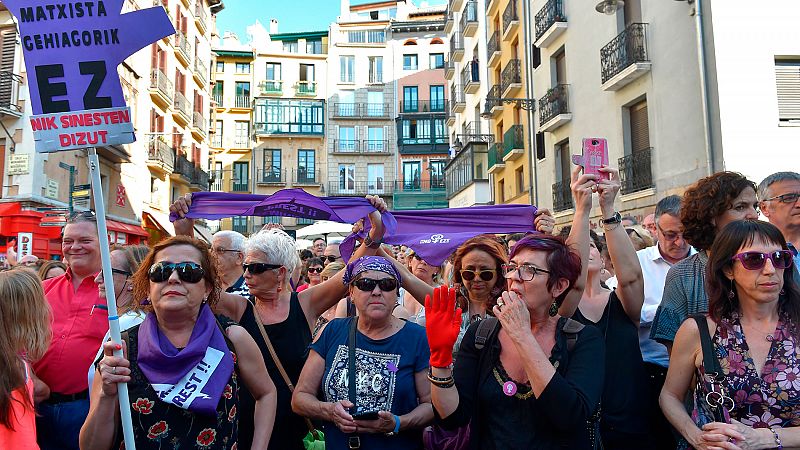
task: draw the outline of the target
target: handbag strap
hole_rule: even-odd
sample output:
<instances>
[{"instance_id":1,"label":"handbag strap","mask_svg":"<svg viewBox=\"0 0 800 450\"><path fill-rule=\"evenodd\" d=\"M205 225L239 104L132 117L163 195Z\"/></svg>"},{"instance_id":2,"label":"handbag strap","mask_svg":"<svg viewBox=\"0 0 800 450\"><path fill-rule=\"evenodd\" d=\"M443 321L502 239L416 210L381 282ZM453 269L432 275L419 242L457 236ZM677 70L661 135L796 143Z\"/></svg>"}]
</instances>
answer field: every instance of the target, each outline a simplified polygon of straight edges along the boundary
<instances>
[{"instance_id":1,"label":"handbag strap","mask_svg":"<svg viewBox=\"0 0 800 450\"><path fill-rule=\"evenodd\" d=\"M703 315L692 315L693 319L696 321L700 336L701 348L703 355L703 366L705 374L713 376L714 379L718 381L724 377L720 364L714 352L706 317Z\"/></svg>"},{"instance_id":2,"label":"handbag strap","mask_svg":"<svg viewBox=\"0 0 800 450\"><path fill-rule=\"evenodd\" d=\"M258 328L267 347L271 357L283 379L291 393L293 393L295 388L283 366L267 334L259 313L252 300L248 300L253 310ZM318 432L309 419L304 417L305 424L316 440L319 440Z\"/></svg>"},{"instance_id":3,"label":"handbag strap","mask_svg":"<svg viewBox=\"0 0 800 450\"><path fill-rule=\"evenodd\" d=\"M348 396L350 401L353 405L353 411L356 411L356 405L357 401L356 388L355 349L355 341L358 318L356 315L352 320L349 330L348 343L348 389L349 393Z\"/></svg>"}]
</instances>

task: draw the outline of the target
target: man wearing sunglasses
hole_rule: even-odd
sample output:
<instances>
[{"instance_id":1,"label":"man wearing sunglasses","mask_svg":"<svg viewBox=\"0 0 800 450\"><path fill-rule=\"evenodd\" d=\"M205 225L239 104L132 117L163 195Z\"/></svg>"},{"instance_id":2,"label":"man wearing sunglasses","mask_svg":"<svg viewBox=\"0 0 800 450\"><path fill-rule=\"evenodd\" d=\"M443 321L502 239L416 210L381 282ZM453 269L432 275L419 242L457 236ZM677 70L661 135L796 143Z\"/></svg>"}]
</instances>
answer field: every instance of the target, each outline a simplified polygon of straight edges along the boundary
<instances>
[{"instance_id":1,"label":"man wearing sunglasses","mask_svg":"<svg viewBox=\"0 0 800 450\"><path fill-rule=\"evenodd\" d=\"M88 211L72 214L63 230L62 251L69 268L65 274L43 282L44 291L53 313L52 336L50 347L42 359L34 365L36 379L35 394L38 405L37 430L38 442L41 449L78 449L78 437L80 429L88 414L89 407L86 368L92 364L95 353L108 329L108 315L105 301L100 296L95 277L101 271L100 242L98 238L95 213Z\"/></svg>"},{"instance_id":2,"label":"man wearing sunglasses","mask_svg":"<svg viewBox=\"0 0 800 450\"><path fill-rule=\"evenodd\" d=\"M211 252L213 257L217 263L222 282L226 292L247 298L251 298L249 290L246 285L243 275L242 264L244 260L244 255L245 237L241 234L237 232L229 230L222 230L214 234L211 245Z\"/></svg>"},{"instance_id":3,"label":"man wearing sunglasses","mask_svg":"<svg viewBox=\"0 0 800 450\"><path fill-rule=\"evenodd\" d=\"M800 282L800 253L798 249L800 245L800 173L794 172L778 172L768 176L759 184L758 191L760 202L760 209L763 215L767 217L769 221L779 229L786 239L789 248L793 255L795 276Z\"/></svg>"},{"instance_id":4,"label":"man wearing sunglasses","mask_svg":"<svg viewBox=\"0 0 800 450\"><path fill-rule=\"evenodd\" d=\"M341 261L341 257L339 248L339 244L330 244L325 247L323 257L323 262L326 267L330 263L337 261Z\"/></svg>"}]
</instances>

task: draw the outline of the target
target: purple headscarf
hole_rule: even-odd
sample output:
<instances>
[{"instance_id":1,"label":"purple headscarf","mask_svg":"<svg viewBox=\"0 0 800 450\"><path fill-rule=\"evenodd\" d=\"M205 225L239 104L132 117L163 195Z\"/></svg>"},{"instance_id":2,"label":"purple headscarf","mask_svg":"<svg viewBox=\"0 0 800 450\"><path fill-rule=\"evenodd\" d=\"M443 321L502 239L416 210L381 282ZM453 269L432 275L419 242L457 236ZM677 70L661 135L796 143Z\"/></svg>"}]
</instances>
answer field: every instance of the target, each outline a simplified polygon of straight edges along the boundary
<instances>
[{"instance_id":1,"label":"purple headscarf","mask_svg":"<svg viewBox=\"0 0 800 450\"><path fill-rule=\"evenodd\" d=\"M401 275L390 261L383 257L377 256L363 256L354 261L350 262L346 267L344 276L343 277L343 283L347 285L354 281L359 274L368 271L378 271L386 273L395 278L400 285L401 281Z\"/></svg>"}]
</instances>

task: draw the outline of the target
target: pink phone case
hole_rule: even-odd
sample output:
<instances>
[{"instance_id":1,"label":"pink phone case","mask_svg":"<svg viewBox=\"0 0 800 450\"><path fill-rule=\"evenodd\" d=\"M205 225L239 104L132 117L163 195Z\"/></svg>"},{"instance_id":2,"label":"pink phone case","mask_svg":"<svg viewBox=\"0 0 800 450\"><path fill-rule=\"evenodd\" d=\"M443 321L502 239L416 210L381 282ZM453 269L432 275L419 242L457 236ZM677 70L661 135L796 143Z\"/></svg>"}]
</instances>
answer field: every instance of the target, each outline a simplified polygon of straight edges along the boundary
<instances>
[{"instance_id":1,"label":"pink phone case","mask_svg":"<svg viewBox=\"0 0 800 450\"><path fill-rule=\"evenodd\" d=\"M597 170L602 166L608 166L608 155L607 140L604 138L583 138L582 143L583 155L572 155L573 164L580 165L584 168L583 173L596 175L601 178L608 179L608 174Z\"/></svg>"}]
</instances>

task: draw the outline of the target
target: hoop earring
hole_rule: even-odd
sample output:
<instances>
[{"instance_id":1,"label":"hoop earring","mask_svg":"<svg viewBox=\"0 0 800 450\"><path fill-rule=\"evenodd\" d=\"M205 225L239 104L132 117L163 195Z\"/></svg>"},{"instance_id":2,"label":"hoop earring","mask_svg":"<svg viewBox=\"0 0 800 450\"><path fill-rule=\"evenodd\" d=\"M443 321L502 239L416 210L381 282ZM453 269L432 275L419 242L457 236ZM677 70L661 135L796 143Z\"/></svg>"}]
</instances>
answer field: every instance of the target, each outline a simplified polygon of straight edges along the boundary
<instances>
[{"instance_id":1,"label":"hoop earring","mask_svg":"<svg viewBox=\"0 0 800 450\"><path fill-rule=\"evenodd\" d=\"M785 296L785 290L786 289L782 288L779 293L779 295L783 296L784 294Z\"/></svg>"},{"instance_id":2,"label":"hoop earring","mask_svg":"<svg viewBox=\"0 0 800 450\"><path fill-rule=\"evenodd\" d=\"M552 304L550 306L548 310L548 314L551 318L557 315L559 307L558 306L557 302L554 300Z\"/></svg>"}]
</instances>

